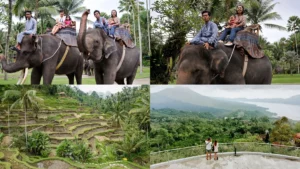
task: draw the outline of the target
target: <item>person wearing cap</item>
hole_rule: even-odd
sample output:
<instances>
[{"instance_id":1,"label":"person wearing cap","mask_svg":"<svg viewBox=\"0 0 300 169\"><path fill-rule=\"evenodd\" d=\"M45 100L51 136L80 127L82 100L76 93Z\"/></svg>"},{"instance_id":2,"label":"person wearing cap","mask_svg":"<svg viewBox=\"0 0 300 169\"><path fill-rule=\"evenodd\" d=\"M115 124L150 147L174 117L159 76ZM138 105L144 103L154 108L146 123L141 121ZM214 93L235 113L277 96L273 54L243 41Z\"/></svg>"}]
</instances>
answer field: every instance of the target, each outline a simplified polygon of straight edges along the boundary
<instances>
[{"instance_id":1,"label":"person wearing cap","mask_svg":"<svg viewBox=\"0 0 300 169\"><path fill-rule=\"evenodd\" d=\"M229 39L229 41L224 45L227 46L232 46L237 33L245 28L246 24L246 18L244 14L244 6L240 5L238 5L236 9L235 22L235 24L233 28L226 28L221 35L219 39L219 42L222 44L228 34L230 34Z\"/></svg>"},{"instance_id":2,"label":"person wearing cap","mask_svg":"<svg viewBox=\"0 0 300 169\"><path fill-rule=\"evenodd\" d=\"M17 45L13 47L9 48L12 50L19 51L21 50L21 43L23 39L24 36L27 35L31 35L31 36L36 34L37 30L37 24L36 20L32 17L32 12L28 10L26 11L25 12L25 16L26 20L25 27L25 31L18 34L17 37Z\"/></svg>"},{"instance_id":3,"label":"person wearing cap","mask_svg":"<svg viewBox=\"0 0 300 169\"><path fill-rule=\"evenodd\" d=\"M64 13L64 10L60 10L59 12L60 14L59 16L56 20L56 24L53 28L51 34L54 35L61 29L64 28L65 24L66 17Z\"/></svg>"},{"instance_id":4,"label":"person wearing cap","mask_svg":"<svg viewBox=\"0 0 300 169\"><path fill-rule=\"evenodd\" d=\"M205 22L205 24L196 36L189 42L187 42L187 44L202 45L204 45L205 48L208 49L211 47L217 47L217 42L218 28L216 24L210 20L211 13L208 11L203 11L202 14L202 18Z\"/></svg>"},{"instance_id":5,"label":"person wearing cap","mask_svg":"<svg viewBox=\"0 0 300 169\"><path fill-rule=\"evenodd\" d=\"M95 15L96 21L94 23L94 28L98 28L103 29L107 34L108 32L108 28L107 30L108 22L105 18L100 16L100 12L99 10L95 10L94 13L94 17Z\"/></svg>"}]
</instances>

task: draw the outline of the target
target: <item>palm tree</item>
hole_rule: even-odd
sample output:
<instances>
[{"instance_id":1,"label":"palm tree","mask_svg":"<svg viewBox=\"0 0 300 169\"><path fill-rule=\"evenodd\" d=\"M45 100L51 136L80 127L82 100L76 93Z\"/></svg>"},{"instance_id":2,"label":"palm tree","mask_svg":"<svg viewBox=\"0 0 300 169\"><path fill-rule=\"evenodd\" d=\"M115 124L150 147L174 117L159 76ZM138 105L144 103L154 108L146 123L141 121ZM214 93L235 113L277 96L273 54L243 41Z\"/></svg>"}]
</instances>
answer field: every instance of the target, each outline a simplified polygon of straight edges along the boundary
<instances>
[{"instance_id":1,"label":"palm tree","mask_svg":"<svg viewBox=\"0 0 300 169\"><path fill-rule=\"evenodd\" d=\"M6 58L8 58L9 46L9 40L11 32L12 20L12 0L7 1L9 2L8 7L9 16L8 19L8 30L6 40L5 55ZM7 80L7 72L5 72L4 79L5 80ZM6 62L8 62L7 60Z\"/></svg>"},{"instance_id":2,"label":"palm tree","mask_svg":"<svg viewBox=\"0 0 300 169\"><path fill-rule=\"evenodd\" d=\"M8 118L8 132L10 136L10 125L9 121L10 113L11 108L10 107L19 97L20 99L20 93L21 95L20 91L16 90L6 90L4 93L2 100L3 105L4 104L7 104L8 108L7 112Z\"/></svg>"},{"instance_id":3,"label":"palm tree","mask_svg":"<svg viewBox=\"0 0 300 169\"><path fill-rule=\"evenodd\" d=\"M120 103L116 102L113 102L113 110L109 111L108 113L112 115L110 119L112 120L113 124L116 124L116 127L120 127L122 123L123 123L127 113L126 112L126 111L122 109Z\"/></svg>"},{"instance_id":4,"label":"palm tree","mask_svg":"<svg viewBox=\"0 0 300 169\"><path fill-rule=\"evenodd\" d=\"M55 5L56 3L57 5L57 0L34 0L36 1L28 0L16 0L13 11L15 15L20 17L20 19L24 17L24 10L33 10L35 14L35 19L38 19L40 15L47 14L45 13L52 14L56 14L57 12Z\"/></svg>"},{"instance_id":5,"label":"palm tree","mask_svg":"<svg viewBox=\"0 0 300 169\"><path fill-rule=\"evenodd\" d=\"M276 12L273 12L274 7L279 3L273 3L273 0L246 0L247 8L248 21L252 24L262 24L263 22L265 27L270 28L274 28L280 30L286 30L286 28L282 26L276 24L268 23L264 23L265 22L270 20L281 19L282 19L280 15Z\"/></svg>"},{"instance_id":6,"label":"palm tree","mask_svg":"<svg viewBox=\"0 0 300 169\"><path fill-rule=\"evenodd\" d=\"M58 2L56 6L58 7L56 8L63 9L66 15L72 15L84 12L86 9L87 8L82 6L84 2L84 0L58 0ZM79 20L81 18L79 17L73 17Z\"/></svg>"},{"instance_id":7,"label":"palm tree","mask_svg":"<svg viewBox=\"0 0 300 169\"><path fill-rule=\"evenodd\" d=\"M36 118L38 110L39 112L40 106L39 104L44 100L41 98L36 96L36 90L24 90L24 88L21 92L20 98L19 98L12 104L11 109L13 109L17 107L21 107L24 110L25 114L25 128L26 146L27 144L27 121L26 117L27 115L27 111L31 108L36 114Z\"/></svg>"},{"instance_id":8,"label":"palm tree","mask_svg":"<svg viewBox=\"0 0 300 169\"><path fill-rule=\"evenodd\" d=\"M124 122L125 133L124 139L121 145L118 146L118 150L125 154L124 155L129 157L130 160L131 158L131 154L134 153L138 152L145 149L142 148L143 144L144 146L146 142L147 144L147 138L146 140L145 136L142 131L139 130L135 121L128 119L127 120L125 124Z\"/></svg>"},{"instance_id":9,"label":"palm tree","mask_svg":"<svg viewBox=\"0 0 300 169\"><path fill-rule=\"evenodd\" d=\"M143 65L142 67L142 37L140 23L140 17L139 12L140 14L140 10L139 6L140 8L139 1L140 0L137 0L138 4L138 5L135 4L137 7L138 23L139 37L140 54L140 73L144 72L142 70Z\"/></svg>"},{"instance_id":10,"label":"palm tree","mask_svg":"<svg viewBox=\"0 0 300 169\"><path fill-rule=\"evenodd\" d=\"M296 54L298 57L298 61L299 59L298 52L297 37L297 32L299 32L300 28L300 21L299 17L295 16L291 16L288 21L288 26L287 24L288 31L292 31L290 32L294 31L295 38L295 42ZM299 61L298 64L298 74L300 73L299 70L300 72L299 68L300 67L299 65Z\"/></svg>"},{"instance_id":11,"label":"palm tree","mask_svg":"<svg viewBox=\"0 0 300 169\"><path fill-rule=\"evenodd\" d=\"M146 0L146 4L147 18L147 23L148 37L148 46L149 44L148 49L148 56L151 56L151 43L150 40L151 42L150 37L150 21L151 23L150 18L150 11L149 6L150 4L150 0L149 1L147 0Z\"/></svg>"},{"instance_id":12,"label":"palm tree","mask_svg":"<svg viewBox=\"0 0 300 169\"><path fill-rule=\"evenodd\" d=\"M148 133L148 130L150 126L150 100L149 93L145 93L147 92L143 93L143 96L138 99L135 104L135 108L131 109L129 113L130 115L134 115L134 116L137 120L139 123L139 127L142 129L146 130Z\"/></svg>"}]
</instances>

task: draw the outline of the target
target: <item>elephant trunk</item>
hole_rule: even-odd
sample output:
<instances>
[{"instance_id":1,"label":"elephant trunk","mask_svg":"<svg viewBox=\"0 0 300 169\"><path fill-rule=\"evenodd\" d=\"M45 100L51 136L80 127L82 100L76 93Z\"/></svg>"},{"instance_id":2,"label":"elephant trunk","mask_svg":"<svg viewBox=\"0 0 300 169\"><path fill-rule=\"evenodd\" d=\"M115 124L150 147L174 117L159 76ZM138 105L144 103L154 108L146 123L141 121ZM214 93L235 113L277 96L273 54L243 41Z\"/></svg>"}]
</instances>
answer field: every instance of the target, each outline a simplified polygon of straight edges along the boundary
<instances>
[{"instance_id":1,"label":"elephant trunk","mask_svg":"<svg viewBox=\"0 0 300 169\"><path fill-rule=\"evenodd\" d=\"M5 58L1 60L2 66L5 71L9 73L13 73L24 69L29 67L30 66L26 63L17 62L15 63L9 64L8 65L6 60Z\"/></svg>"},{"instance_id":2,"label":"elephant trunk","mask_svg":"<svg viewBox=\"0 0 300 169\"><path fill-rule=\"evenodd\" d=\"M80 25L79 33L77 39L78 49L79 47L80 52L85 53L87 52L84 41L85 40L86 32L87 22L87 18L90 13L90 9L86 10L82 15Z\"/></svg>"}]
</instances>

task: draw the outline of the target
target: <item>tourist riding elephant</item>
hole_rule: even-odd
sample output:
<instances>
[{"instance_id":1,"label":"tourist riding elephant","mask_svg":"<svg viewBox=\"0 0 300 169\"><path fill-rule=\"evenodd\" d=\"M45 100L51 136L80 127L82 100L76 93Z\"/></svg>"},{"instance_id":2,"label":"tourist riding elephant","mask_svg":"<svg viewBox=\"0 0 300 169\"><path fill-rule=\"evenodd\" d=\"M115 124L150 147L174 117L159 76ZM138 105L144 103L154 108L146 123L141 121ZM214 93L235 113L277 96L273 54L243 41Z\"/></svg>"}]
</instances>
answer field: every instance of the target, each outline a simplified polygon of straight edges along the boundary
<instances>
[{"instance_id":1,"label":"tourist riding elephant","mask_svg":"<svg viewBox=\"0 0 300 169\"><path fill-rule=\"evenodd\" d=\"M178 64L177 77L177 84L209 84L213 83L220 84L271 84L272 78L272 67L268 57L264 56L265 57L259 59L255 59L249 56L249 59L245 76L243 76L244 57L241 56L239 51L237 50L234 51L231 59L227 67L226 66L228 62L232 52L233 48L227 47L220 43L219 42L218 48L210 50L206 50L202 45L188 45L183 48L180 57ZM220 77L220 76L224 70L224 78ZM215 75L219 74L219 76Z\"/></svg>"},{"instance_id":2,"label":"tourist riding elephant","mask_svg":"<svg viewBox=\"0 0 300 169\"><path fill-rule=\"evenodd\" d=\"M31 76L31 84L40 84L41 78L43 76L43 84L51 84L55 74L61 75L66 74L69 80L69 84L74 84L74 75L76 78L77 84L82 84L83 59L77 47L69 47L69 51L66 55L65 59L62 63L60 62L66 52L67 47L62 40L54 36L48 35L34 36L26 35L23 39L21 45L21 51L17 52L16 59L16 63L7 64L6 59L0 56L3 68L6 72L11 73L26 69L27 73L28 68L33 68ZM24 80L28 74L25 73ZM62 66L56 66L60 64Z\"/></svg>"},{"instance_id":3,"label":"tourist riding elephant","mask_svg":"<svg viewBox=\"0 0 300 169\"><path fill-rule=\"evenodd\" d=\"M85 59L90 59L94 61L95 71L95 78L97 84L113 84L115 81L119 84L124 84L124 79L127 78L127 84L132 84L134 80L139 64L139 59L140 51L136 47L132 48L126 48L125 56L122 62L123 46L108 36L103 30L98 28L86 30L87 22L87 18L91 10L87 10L87 11L83 13L81 20L79 34L77 38L77 41L79 49L84 55ZM120 66L118 71L118 66Z\"/></svg>"}]
</instances>

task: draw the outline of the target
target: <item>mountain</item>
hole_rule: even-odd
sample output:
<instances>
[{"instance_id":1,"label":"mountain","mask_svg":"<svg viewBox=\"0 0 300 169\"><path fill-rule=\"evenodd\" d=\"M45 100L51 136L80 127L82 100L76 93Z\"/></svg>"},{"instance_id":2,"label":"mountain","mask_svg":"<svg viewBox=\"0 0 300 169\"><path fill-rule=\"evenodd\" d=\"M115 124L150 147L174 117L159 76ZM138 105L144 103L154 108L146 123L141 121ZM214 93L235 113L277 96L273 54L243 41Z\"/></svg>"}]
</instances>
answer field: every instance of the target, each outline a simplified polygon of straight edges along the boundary
<instances>
[{"instance_id":1,"label":"mountain","mask_svg":"<svg viewBox=\"0 0 300 169\"><path fill-rule=\"evenodd\" d=\"M296 95L289 98L285 99L278 98L270 99L249 99L243 98L233 99L229 99L227 100L242 102L257 102L274 103L288 104L295 105L300 105L300 95ZM214 98L217 99L222 100L225 98Z\"/></svg>"},{"instance_id":2,"label":"mountain","mask_svg":"<svg viewBox=\"0 0 300 169\"><path fill-rule=\"evenodd\" d=\"M181 110L190 111L199 111L203 112L207 111L212 112L219 112L219 113L238 110L248 110L255 111L253 110L263 111L267 109L253 105L229 100L222 100L204 96L186 87L178 87L173 88L168 88L164 90L155 93L151 93L150 102L151 100L151 108L159 109L166 108Z\"/></svg>"}]
</instances>

